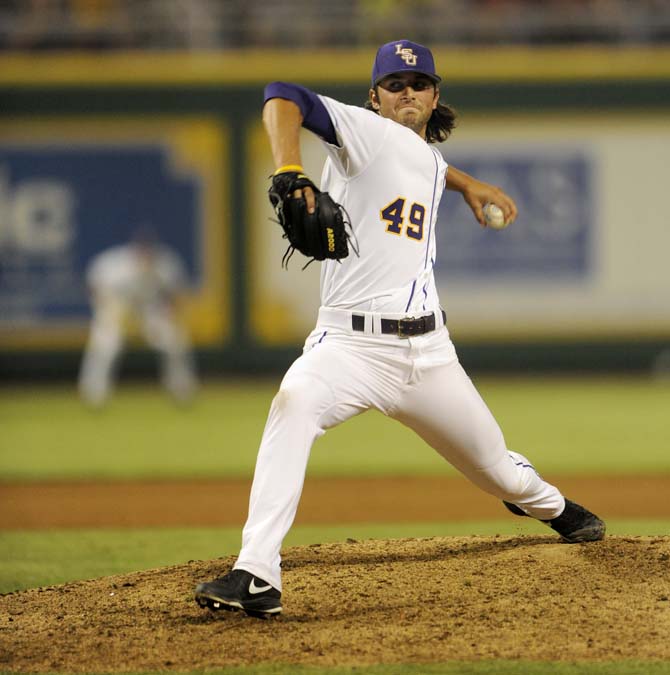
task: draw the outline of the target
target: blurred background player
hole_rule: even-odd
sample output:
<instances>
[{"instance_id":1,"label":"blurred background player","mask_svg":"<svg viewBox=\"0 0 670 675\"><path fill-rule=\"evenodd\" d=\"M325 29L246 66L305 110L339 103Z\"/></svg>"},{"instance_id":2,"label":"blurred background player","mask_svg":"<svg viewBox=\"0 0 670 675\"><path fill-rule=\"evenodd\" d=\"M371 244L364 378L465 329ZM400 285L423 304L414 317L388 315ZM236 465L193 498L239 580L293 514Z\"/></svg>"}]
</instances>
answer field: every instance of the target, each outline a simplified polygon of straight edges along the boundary
<instances>
[{"instance_id":1,"label":"blurred background player","mask_svg":"<svg viewBox=\"0 0 670 675\"><path fill-rule=\"evenodd\" d=\"M118 361L132 326L136 325L146 343L161 354L161 382L177 402L185 402L191 399L196 389L196 375L188 336L179 318L178 305L180 296L185 287L186 277L182 262L174 251L157 241L151 233L142 230L128 243L107 249L93 258L87 270L86 279L90 294L92 309L90 331L80 370L79 388L82 398L91 406L101 406L108 398L112 389Z\"/></svg>"}]
</instances>

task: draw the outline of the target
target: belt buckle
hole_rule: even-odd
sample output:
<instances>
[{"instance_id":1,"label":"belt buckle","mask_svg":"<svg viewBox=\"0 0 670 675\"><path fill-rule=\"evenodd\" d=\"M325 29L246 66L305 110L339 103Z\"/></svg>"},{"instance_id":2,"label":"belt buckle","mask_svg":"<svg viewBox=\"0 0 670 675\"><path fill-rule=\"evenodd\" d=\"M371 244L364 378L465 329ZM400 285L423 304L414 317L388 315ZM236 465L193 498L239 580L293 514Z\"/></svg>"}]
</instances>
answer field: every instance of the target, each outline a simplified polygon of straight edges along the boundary
<instances>
[{"instance_id":1,"label":"belt buckle","mask_svg":"<svg viewBox=\"0 0 670 675\"><path fill-rule=\"evenodd\" d=\"M398 320L398 337L402 338L406 338L416 334L416 333L411 330L412 322L417 321L416 317L412 316L411 317L407 317ZM408 332L403 332L404 324L408 324L407 328L409 329Z\"/></svg>"}]
</instances>

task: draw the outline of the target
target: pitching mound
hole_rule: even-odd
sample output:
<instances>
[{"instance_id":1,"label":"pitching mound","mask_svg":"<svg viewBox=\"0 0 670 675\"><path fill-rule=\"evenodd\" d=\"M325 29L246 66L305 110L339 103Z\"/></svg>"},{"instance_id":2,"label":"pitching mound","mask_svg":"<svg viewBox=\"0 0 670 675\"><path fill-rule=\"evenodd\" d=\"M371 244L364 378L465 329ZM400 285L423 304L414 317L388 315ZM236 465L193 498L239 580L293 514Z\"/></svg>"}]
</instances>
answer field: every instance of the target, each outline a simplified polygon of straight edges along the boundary
<instances>
[{"instance_id":1,"label":"pitching mound","mask_svg":"<svg viewBox=\"0 0 670 675\"><path fill-rule=\"evenodd\" d=\"M354 542L288 549L284 557L284 615L267 622L228 612L211 613L198 607L191 598L196 581L209 579L228 569L233 558L201 562L0 596L0 669L19 672L107 672L180 670L271 662L330 665L423 662L492 658L554 660L670 659L670 537L610 537L603 542L581 545L559 544L555 536L495 537L441 538Z\"/></svg>"}]
</instances>

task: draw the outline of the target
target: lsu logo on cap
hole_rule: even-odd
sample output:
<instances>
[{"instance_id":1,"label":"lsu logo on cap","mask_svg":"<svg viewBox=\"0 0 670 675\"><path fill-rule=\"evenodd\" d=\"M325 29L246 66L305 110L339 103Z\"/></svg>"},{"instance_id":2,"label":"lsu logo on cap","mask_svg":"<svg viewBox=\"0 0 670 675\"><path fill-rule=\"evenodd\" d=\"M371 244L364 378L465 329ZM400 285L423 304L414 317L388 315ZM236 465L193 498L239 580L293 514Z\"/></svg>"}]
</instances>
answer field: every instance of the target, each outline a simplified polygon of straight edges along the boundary
<instances>
[{"instance_id":1,"label":"lsu logo on cap","mask_svg":"<svg viewBox=\"0 0 670 675\"><path fill-rule=\"evenodd\" d=\"M425 75L436 83L440 81L440 77L436 75L434 62L432 54L428 48L412 41L404 39L400 39L384 44L378 49L372 69L372 87L377 86L384 77L398 72L407 71L417 72Z\"/></svg>"},{"instance_id":2,"label":"lsu logo on cap","mask_svg":"<svg viewBox=\"0 0 670 675\"><path fill-rule=\"evenodd\" d=\"M398 43L394 46L396 47L395 54L400 56L401 59L409 66L415 66L417 63L417 55L414 53L412 48L403 48L403 43Z\"/></svg>"}]
</instances>

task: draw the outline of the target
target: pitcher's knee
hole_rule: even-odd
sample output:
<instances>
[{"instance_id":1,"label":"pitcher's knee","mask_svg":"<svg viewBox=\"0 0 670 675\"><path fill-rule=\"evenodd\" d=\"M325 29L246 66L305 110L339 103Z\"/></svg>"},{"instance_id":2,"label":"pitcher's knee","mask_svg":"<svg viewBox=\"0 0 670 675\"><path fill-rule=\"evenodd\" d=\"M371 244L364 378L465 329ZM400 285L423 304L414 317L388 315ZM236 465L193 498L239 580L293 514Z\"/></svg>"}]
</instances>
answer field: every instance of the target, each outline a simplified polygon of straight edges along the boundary
<instances>
[{"instance_id":1,"label":"pitcher's knee","mask_svg":"<svg viewBox=\"0 0 670 675\"><path fill-rule=\"evenodd\" d=\"M473 476L476 484L490 494L502 500L514 502L526 495L534 482L539 480L534 471L530 472L526 469L517 466L506 453L499 462L485 469L481 469Z\"/></svg>"},{"instance_id":2,"label":"pitcher's knee","mask_svg":"<svg viewBox=\"0 0 670 675\"><path fill-rule=\"evenodd\" d=\"M525 494L526 488L523 481L518 477L506 476L492 476L488 475L486 481L488 484L485 488L487 492L500 499L514 502Z\"/></svg>"},{"instance_id":3,"label":"pitcher's knee","mask_svg":"<svg viewBox=\"0 0 670 675\"><path fill-rule=\"evenodd\" d=\"M514 485L504 484L499 486L496 495L500 499L514 503L524 498L527 491L522 483L519 482Z\"/></svg>"}]
</instances>

